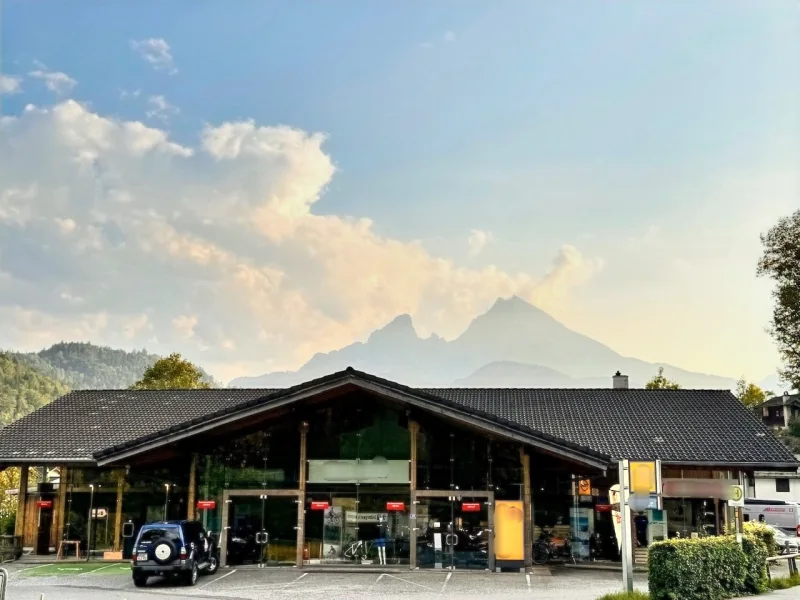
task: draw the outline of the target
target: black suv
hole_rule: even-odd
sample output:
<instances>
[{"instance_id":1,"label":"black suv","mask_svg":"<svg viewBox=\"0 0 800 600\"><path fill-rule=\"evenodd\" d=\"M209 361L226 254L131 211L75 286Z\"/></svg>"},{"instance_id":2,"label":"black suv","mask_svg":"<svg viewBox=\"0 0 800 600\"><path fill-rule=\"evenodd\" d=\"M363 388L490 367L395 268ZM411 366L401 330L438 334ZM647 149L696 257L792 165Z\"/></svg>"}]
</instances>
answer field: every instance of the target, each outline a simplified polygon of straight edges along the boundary
<instances>
[{"instance_id":1,"label":"black suv","mask_svg":"<svg viewBox=\"0 0 800 600\"><path fill-rule=\"evenodd\" d=\"M214 574L219 566L219 555L217 545L198 521L171 521L144 524L138 534L131 563L134 586L143 587L150 576L179 576L186 585L195 585L199 574Z\"/></svg>"}]
</instances>

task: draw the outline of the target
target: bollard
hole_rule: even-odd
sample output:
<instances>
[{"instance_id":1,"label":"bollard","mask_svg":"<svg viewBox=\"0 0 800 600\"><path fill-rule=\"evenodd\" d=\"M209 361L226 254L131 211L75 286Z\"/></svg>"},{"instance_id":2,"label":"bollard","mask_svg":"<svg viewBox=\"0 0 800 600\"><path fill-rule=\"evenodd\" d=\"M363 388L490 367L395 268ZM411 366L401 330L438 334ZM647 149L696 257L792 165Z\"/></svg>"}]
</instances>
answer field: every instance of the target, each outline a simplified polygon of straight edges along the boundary
<instances>
[{"instance_id":1,"label":"bollard","mask_svg":"<svg viewBox=\"0 0 800 600\"><path fill-rule=\"evenodd\" d=\"M9 576L8 571L4 568L0 568L0 579L1 577L0 586L0 600L5 600L5 595L7 583Z\"/></svg>"}]
</instances>

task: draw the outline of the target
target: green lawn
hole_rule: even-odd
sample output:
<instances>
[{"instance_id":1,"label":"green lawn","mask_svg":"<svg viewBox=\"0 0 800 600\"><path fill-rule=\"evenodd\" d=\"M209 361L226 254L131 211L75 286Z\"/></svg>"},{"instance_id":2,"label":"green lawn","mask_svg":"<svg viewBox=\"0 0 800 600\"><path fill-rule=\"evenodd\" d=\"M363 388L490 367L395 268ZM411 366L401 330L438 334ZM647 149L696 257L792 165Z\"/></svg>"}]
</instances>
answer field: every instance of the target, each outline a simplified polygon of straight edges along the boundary
<instances>
[{"instance_id":1,"label":"green lawn","mask_svg":"<svg viewBox=\"0 0 800 600\"><path fill-rule=\"evenodd\" d=\"M74 562L65 562L63 563L49 564L36 567L27 568L20 571L21 576L29 577L34 576L38 577L47 576L72 576L84 574L89 574L97 571L97 575L118 575L122 573L130 573L130 563Z\"/></svg>"}]
</instances>

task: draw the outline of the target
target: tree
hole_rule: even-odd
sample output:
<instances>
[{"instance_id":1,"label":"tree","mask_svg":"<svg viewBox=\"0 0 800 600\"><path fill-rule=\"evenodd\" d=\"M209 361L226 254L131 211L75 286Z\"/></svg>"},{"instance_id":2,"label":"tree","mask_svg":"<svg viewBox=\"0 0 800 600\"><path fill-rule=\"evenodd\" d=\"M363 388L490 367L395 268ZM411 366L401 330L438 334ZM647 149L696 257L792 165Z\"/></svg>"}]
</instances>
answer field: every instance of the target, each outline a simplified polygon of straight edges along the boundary
<instances>
[{"instance_id":1,"label":"tree","mask_svg":"<svg viewBox=\"0 0 800 600\"><path fill-rule=\"evenodd\" d=\"M680 389L680 385L676 382L671 381L663 375L664 368L659 366L658 374L645 384L645 389L664 389L675 390Z\"/></svg>"},{"instance_id":2,"label":"tree","mask_svg":"<svg viewBox=\"0 0 800 600\"><path fill-rule=\"evenodd\" d=\"M749 383L742 377L737 383L736 396L742 403L745 407L752 408L762 404L767 398L767 393L755 384Z\"/></svg>"},{"instance_id":3,"label":"tree","mask_svg":"<svg viewBox=\"0 0 800 600\"><path fill-rule=\"evenodd\" d=\"M204 380L204 372L192 363L182 358L180 354L174 353L169 356L158 360L144 372L142 379L136 382L131 388L140 390L151 389L207 389L212 386Z\"/></svg>"},{"instance_id":4,"label":"tree","mask_svg":"<svg viewBox=\"0 0 800 600\"><path fill-rule=\"evenodd\" d=\"M771 332L780 352L784 366L781 372L781 377L795 388L800 390L800 209L791 215L783 218L765 234L761 234L761 242L765 249L759 261L757 271L758 276L769 276L776 284L773 292L774 306L771 327Z\"/></svg>"}]
</instances>

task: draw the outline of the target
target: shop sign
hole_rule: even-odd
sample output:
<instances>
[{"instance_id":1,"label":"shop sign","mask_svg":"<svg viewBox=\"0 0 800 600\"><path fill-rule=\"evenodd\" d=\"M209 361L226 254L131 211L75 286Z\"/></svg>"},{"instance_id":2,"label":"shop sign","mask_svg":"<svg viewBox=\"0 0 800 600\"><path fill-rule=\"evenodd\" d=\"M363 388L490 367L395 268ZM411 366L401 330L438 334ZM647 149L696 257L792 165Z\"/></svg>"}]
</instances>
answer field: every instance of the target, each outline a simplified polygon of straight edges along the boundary
<instances>
[{"instance_id":1,"label":"shop sign","mask_svg":"<svg viewBox=\"0 0 800 600\"><path fill-rule=\"evenodd\" d=\"M325 501L312 501L311 504L311 510L319 511L320 510L327 510L329 507L329 502Z\"/></svg>"},{"instance_id":2,"label":"shop sign","mask_svg":"<svg viewBox=\"0 0 800 600\"><path fill-rule=\"evenodd\" d=\"M405 511L405 506L404 502L386 502L386 511Z\"/></svg>"},{"instance_id":3,"label":"shop sign","mask_svg":"<svg viewBox=\"0 0 800 600\"><path fill-rule=\"evenodd\" d=\"M96 508L91 510L91 518L100 520L108 518L108 508Z\"/></svg>"},{"instance_id":4,"label":"shop sign","mask_svg":"<svg viewBox=\"0 0 800 600\"><path fill-rule=\"evenodd\" d=\"M462 503L462 512L480 512L481 508L481 503L468 503L464 502L466 503Z\"/></svg>"},{"instance_id":5,"label":"shop sign","mask_svg":"<svg viewBox=\"0 0 800 600\"><path fill-rule=\"evenodd\" d=\"M582 496L591 496L592 494L591 492L592 488L590 480L579 480L577 488L577 495Z\"/></svg>"},{"instance_id":6,"label":"shop sign","mask_svg":"<svg viewBox=\"0 0 800 600\"><path fill-rule=\"evenodd\" d=\"M200 510L212 510L216 508L216 504L215 500L201 500L197 502L197 508Z\"/></svg>"},{"instance_id":7,"label":"shop sign","mask_svg":"<svg viewBox=\"0 0 800 600\"><path fill-rule=\"evenodd\" d=\"M612 506L609 504L596 504L594 509L598 512L611 512Z\"/></svg>"},{"instance_id":8,"label":"shop sign","mask_svg":"<svg viewBox=\"0 0 800 600\"><path fill-rule=\"evenodd\" d=\"M41 508L52 508L53 502L52 504L52 500L38 500L40 501L36 501L36 507Z\"/></svg>"}]
</instances>

